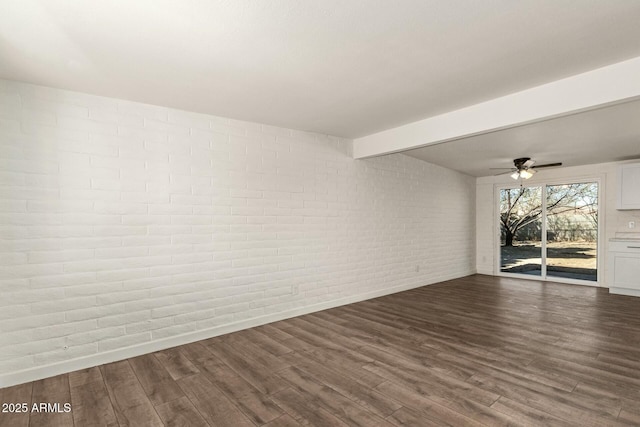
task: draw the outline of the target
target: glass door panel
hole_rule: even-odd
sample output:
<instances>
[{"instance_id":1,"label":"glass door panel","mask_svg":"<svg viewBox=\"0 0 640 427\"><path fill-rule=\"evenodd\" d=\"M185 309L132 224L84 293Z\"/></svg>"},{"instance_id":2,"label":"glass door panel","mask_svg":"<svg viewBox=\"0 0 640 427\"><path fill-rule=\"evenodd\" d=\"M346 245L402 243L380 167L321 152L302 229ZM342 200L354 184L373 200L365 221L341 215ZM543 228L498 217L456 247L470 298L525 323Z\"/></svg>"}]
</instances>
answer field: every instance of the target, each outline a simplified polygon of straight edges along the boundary
<instances>
[{"instance_id":1,"label":"glass door panel","mask_svg":"<svg viewBox=\"0 0 640 427\"><path fill-rule=\"evenodd\" d=\"M597 249L598 227L598 182L546 186L546 229L547 233L546 250L546 270L547 276L590 281L597 281Z\"/></svg>"},{"instance_id":2,"label":"glass door panel","mask_svg":"<svg viewBox=\"0 0 640 427\"><path fill-rule=\"evenodd\" d=\"M506 273L512 273L542 276L542 218L543 208L542 187L521 187L500 190L500 230L501 234L500 255L500 271Z\"/></svg>"}]
</instances>

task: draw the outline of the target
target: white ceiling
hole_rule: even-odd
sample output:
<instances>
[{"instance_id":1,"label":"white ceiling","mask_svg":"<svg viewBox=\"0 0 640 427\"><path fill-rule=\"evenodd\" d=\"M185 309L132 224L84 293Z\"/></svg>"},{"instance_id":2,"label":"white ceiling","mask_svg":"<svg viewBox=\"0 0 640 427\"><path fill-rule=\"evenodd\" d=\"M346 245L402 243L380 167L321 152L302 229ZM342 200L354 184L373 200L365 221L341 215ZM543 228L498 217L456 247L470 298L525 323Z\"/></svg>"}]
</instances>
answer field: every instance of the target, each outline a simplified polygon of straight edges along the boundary
<instances>
[{"instance_id":1,"label":"white ceiling","mask_svg":"<svg viewBox=\"0 0 640 427\"><path fill-rule=\"evenodd\" d=\"M640 1L636 0L406 0L400 1L378 0L133 0L86 1L77 0L0 0L0 77L293 128L349 137L358 137L473 104L640 55ZM555 153L522 148L528 155L539 156ZM507 164L512 154L503 153Z\"/></svg>"},{"instance_id":2,"label":"white ceiling","mask_svg":"<svg viewBox=\"0 0 640 427\"><path fill-rule=\"evenodd\" d=\"M490 176L501 172L490 168L508 168L513 166L513 158L529 157L535 160L537 165L549 163L562 162L564 167L618 161L632 159L640 159L640 100L629 102L572 115L433 145L403 152L408 155L474 176Z\"/></svg>"}]
</instances>

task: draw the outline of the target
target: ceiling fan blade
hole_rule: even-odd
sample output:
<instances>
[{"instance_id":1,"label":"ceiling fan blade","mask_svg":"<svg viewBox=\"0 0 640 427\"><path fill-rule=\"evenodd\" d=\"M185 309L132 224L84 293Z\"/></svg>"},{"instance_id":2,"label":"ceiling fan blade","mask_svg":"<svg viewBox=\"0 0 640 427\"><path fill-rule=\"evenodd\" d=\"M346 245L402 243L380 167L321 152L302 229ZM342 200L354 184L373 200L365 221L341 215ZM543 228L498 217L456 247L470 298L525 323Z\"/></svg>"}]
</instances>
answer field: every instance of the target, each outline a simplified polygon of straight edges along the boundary
<instances>
[{"instance_id":1,"label":"ceiling fan blade","mask_svg":"<svg viewBox=\"0 0 640 427\"><path fill-rule=\"evenodd\" d=\"M530 168L534 165L535 161L530 159L529 159L521 166L524 168Z\"/></svg>"},{"instance_id":2,"label":"ceiling fan blade","mask_svg":"<svg viewBox=\"0 0 640 427\"><path fill-rule=\"evenodd\" d=\"M494 176L497 176L509 174L513 173L516 170L510 170L508 171L496 174L492 175Z\"/></svg>"},{"instance_id":3,"label":"ceiling fan blade","mask_svg":"<svg viewBox=\"0 0 640 427\"><path fill-rule=\"evenodd\" d=\"M536 169L550 167L555 167L562 166L562 163L560 162L556 163L554 163L539 165L531 167L531 169Z\"/></svg>"},{"instance_id":4,"label":"ceiling fan blade","mask_svg":"<svg viewBox=\"0 0 640 427\"><path fill-rule=\"evenodd\" d=\"M512 167L510 168L490 168L490 170L514 170L516 169Z\"/></svg>"}]
</instances>

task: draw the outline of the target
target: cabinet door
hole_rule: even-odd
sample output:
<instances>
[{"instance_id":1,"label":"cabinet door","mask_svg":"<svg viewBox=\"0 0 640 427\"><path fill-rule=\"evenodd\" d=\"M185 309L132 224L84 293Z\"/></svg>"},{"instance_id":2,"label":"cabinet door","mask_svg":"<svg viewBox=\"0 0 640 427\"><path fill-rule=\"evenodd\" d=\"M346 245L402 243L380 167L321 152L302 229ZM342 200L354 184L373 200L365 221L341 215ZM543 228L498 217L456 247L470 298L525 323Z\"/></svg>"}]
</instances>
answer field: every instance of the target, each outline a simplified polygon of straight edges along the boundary
<instances>
[{"instance_id":1,"label":"cabinet door","mask_svg":"<svg viewBox=\"0 0 640 427\"><path fill-rule=\"evenodd\" d=\"M620 166L618 178L618 192L617 209L640 209L640 164L629 164Z\"/></svg>"},{"instance_id":2,"label":"cabinet door","mask_svg":"<svg viewBox=\"0 0 640 427\"><path fill-rule=\"evenodd\" d=\"M640 290L640 256L628 254L617 253L613 253L613 272L614 276L613 283L613 287L635 289Z\"/></svg>"}]
</instances>

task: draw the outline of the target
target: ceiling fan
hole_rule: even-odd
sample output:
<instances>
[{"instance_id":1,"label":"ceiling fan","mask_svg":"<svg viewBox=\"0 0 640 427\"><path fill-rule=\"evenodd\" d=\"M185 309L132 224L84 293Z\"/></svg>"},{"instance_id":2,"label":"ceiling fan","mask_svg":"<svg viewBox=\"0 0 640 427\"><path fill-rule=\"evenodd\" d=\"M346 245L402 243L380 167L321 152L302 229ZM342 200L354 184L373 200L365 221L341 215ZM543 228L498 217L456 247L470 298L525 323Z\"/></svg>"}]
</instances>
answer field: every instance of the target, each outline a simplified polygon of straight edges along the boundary
<instances>
[{"instance_id":1,"label":"ceiling fan","mask_svg":"<svg viewBox=\"0 0 640 427\"><path fill-rule=\"evenodd\" d=\"M509 171L497 174L497 175L510 174L511 177L516 180L519 179L529 179L536 173L538 169L549 167L553 167L562 166L561 162L552 163L535 166L534 167L535 161L528 157L514 159L514 168L491 168L494 169L509 169Z\"/></svg>"}]
</instances>

